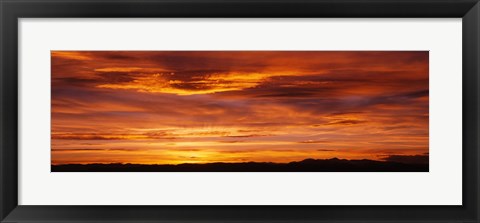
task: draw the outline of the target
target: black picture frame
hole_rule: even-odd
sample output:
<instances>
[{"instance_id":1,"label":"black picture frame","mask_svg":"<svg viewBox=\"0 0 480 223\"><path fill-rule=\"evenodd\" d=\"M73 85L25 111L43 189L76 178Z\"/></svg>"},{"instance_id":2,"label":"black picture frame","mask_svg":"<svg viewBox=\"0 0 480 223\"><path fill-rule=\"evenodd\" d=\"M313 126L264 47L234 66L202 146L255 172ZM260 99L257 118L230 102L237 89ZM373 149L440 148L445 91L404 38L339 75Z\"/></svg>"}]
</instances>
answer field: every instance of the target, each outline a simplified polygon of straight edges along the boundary
<instances>
[{"instance_id":1,"label":"black picture frame","mask_svg":"<svg viewBox=\"0 0 480 223\"><path fill-rule=\"evenodd\" d=\"M260 0L256 1L248 0L122 0L115 1L103 0L0 0L1 31L1 41L0 62L1 72L0 155L0 216L1 222L374 222L479 222L479 129L479 112L480 6L477 0ZM96 18L167 17L210 17L215 18L238 17L278 18L285 17L412 18L462 18L463 64L463 102L463 205L459 206L290 206L275 206L32 206L18 205L18 150L18 75L17 71L18 55L18 18L46 18L71 18L75 17Z\"/></svg>"}]
</instances>

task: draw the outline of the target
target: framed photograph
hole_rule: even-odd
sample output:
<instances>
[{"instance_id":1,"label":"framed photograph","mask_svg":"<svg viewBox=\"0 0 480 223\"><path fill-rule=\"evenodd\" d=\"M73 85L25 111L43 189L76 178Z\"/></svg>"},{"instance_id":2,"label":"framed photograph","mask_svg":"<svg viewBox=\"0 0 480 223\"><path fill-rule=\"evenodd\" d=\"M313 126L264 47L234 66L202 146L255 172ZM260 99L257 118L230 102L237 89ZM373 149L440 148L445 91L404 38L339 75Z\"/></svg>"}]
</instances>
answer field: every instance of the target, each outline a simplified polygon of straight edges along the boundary
<instances>
[{"instance_id":1,"label":"framed photograph","mask_svg":"<svg viewBox=\"0 0 480 223\"><path fill-rule=\"evenodd\" d=\"M158 0L138 1L42 0L30 1L1 0L1 147L0 222L411 222L479 222L479 40L480 7L477 0L350 1L330 0L295 1L287 0L259 1Z\"/></svg>"}]
</instances>

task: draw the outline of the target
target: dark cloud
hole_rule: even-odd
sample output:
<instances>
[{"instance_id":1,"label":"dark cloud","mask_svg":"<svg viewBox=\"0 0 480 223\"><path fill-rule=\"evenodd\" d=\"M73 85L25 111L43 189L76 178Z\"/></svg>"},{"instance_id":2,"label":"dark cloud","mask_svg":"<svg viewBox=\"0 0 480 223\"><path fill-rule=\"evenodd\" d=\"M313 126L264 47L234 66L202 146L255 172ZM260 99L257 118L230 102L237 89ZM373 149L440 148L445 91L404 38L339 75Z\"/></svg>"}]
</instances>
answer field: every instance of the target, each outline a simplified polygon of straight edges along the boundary
<instances>
[{"instance_id":1,"label":"dark cloud","mask_svg":"<svg viewBox=\"0 0 480 223\"><path fill-rule=\"evenodd\" d=\"M383 160L391 162L405 163L418 164L428 164L429 162L429 155L427 154L423 155L390 155L384 158L383 159Z\"/></svg>"},{"instance_id":2,"label":"dark cloud","mask_svg":"<svg viewBox=\"0 0 480 223\"><path fill-rule=\"evenodd\" d=\"M228 135L224 137L239 138L244 138L259 137L269 136L273 136L274 135L266 134L251 134L247 135Z\"/></svg>"},{"instance_id":3,"label":"dark cloud","mask_svg":"<svg viewBox=\"0 0 480 223\"><path fill-rule=\"evenodd\" d=\"M63 152L80 151L104 151L107 149L100 149L90 148L86 149L82 148L74 148L62 149L52 148L52 151L55 152Z\"/></svg>"},{"instance_id":4,"label":"dark cloud","mask_svg":"<svg viewBox=\"0 0 480 223\"><path fill-rule=\"evenodd\" d=\"M97 84L104 83L115 83L128 82L134 80L134 78L131 73L123 72L97 72L96 74L100 79L101 80L97 80Z\"/></svg>"},{"instance_id":5,"label":"dark cloud","mask_svg":"<svg viewBox=\"0 0 480 223\"><path fill-rule=\"evenodd\" d=\"M302 143L315 144L324 143L328 143L328 141L326 140L304 140L306 141L301 141L297 143Z\"/></svg>"},{"instance_id":6,"label":"dark cloud","mask_svg":"<svg viewBox=\"0 0 480 223\"><path fill-rule=\"evenodd\" d=\"M332 121L324 124L325 125L354 125L361 124L366 122L368 121L360 120L334 120L336 121Z\"/></svg>"},{"instance_id":7,"label":"dark cloud","mask_svg":"<svg viewBox=\"0 0 480 223\"><path fill-rule=\"evenodd\" d=\"M52 134L51 139L73 140L122 140L155 139L176 139L170 135L166 134L162 134L154 133L148 132L150 133L138 134L122 134L100 133L74 133L56 134Z\"/></svg>"},{"instance_id":8,"label":"dark cloud","mask_svg":"<svg viewBox=\"0 0 480 223\"><path fill-rule=\"evenodd\" d=\"M240 141L236 140L234 141L219 141L217 142L224 143L241 143L246 141Z\"/></svg>"}]
</instances>

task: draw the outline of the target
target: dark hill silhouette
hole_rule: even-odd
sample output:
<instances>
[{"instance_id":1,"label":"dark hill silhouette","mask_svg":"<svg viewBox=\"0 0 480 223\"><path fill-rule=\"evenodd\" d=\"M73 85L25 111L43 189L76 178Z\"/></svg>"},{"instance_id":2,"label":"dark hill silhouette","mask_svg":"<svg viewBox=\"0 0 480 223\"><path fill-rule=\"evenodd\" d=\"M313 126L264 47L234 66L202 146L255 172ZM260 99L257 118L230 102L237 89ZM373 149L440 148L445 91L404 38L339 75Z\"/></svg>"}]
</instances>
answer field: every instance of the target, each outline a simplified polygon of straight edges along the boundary
<instances>
[{"instance_id":1,"label":"dark hill silhouette","mask_svg":"<svg viewBox=\"0 0 480 223\"><path fill-rule=\"evenodd\" d=\"M51 172L429 172L428 156L427 155L427 162L419 162L409 163L398 161L379 161L363 159L364 160L350 160L334 158L330 159L306 159L298 162L282 163L259 162L225 163L188 164L168 165L124 164L119 163L103 164L76 164L52 165Z\"/></svg>"}]
</instances>

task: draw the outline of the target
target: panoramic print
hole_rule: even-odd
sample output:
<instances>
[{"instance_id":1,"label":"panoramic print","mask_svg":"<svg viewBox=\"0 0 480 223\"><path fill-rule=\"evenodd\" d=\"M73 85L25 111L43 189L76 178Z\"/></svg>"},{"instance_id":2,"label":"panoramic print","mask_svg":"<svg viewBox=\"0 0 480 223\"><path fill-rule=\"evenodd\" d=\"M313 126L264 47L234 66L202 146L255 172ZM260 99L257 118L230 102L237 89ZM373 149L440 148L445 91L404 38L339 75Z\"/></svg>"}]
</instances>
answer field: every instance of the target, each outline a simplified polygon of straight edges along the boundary
<instances>
[{"instance_id":1,"label":"panoramic print","mask_svg":"<svg viewBox=\"0 0 480 223\"><path fill-rule=\"evenodd\" d=\"M51 51L51 172L429 172L429 51Z\"/></svg>"}]
</instances>

